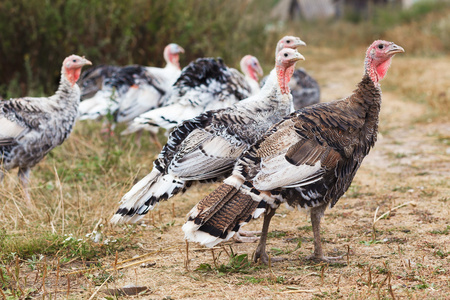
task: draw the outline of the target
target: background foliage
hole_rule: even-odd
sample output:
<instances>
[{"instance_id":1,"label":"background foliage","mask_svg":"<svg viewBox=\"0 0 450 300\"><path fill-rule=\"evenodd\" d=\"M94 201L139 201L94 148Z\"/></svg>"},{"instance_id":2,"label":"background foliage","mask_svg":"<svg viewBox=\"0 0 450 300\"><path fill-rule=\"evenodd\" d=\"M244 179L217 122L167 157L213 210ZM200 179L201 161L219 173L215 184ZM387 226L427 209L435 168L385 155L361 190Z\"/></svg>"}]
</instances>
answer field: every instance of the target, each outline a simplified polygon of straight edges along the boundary
<instances>
[{"instance_id":1,"label":"background foliage","mask_svg":"<svg viewBox=\"0 0 450 300\"><path fill-rule=\"evenodd\" d=\"M450 18L449 1L424 1L405 11L392 6L371 9L372 14L366 21L356 17L349 11L342 19L311 22L296 21L283 24L269 18L271 7L277 2L272 0L169 0L165 1L151 0L111 0L107 2L100 0L1 0L0 5L0 95L6 98L27 95L52 94L58 84L61 61L68 55L74 53L87 56L94 64L137 64L163 66L162 50L169 42L176 42L185 48L186 52L181 59L182 66L200 56L221 56L230 66L236 66L242 56L249 53L258 57L267 68L271 68L274 44L283 34L292 34L302 37L311 47L324 46L352 49L356 46L370 44L374 39L381 38L391 39L407 48L409 53L435 55L450 51Z\"/></svg>"}]
</instances>

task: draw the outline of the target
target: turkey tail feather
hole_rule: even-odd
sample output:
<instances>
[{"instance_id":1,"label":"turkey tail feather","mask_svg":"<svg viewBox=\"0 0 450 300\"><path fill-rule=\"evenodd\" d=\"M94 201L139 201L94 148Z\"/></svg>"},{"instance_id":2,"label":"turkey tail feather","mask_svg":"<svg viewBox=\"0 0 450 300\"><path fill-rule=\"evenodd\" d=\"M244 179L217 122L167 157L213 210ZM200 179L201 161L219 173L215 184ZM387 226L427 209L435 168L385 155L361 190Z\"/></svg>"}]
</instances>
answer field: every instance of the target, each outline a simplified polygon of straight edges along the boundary
<instances>
[{"instance_id":1,"label":"turkey tail feather","mask_svg":"<svg viewBox=\"0 0 450 300\"><path fill-rule=\"evenodd\" d=\"M241 227L250 221L253 217L257 217L257 209L266 207L264 201L259 202L246 193L245 194L228 184L223 184L202 200L192 209L188 216L188 221L184 224L182 228L185 233L185 238L190 241L194 241L211 248L221 241L227 240L233 236Z\"/></svg>"},{"instance_id":2,"label":"turkey tail feather","mask_svg":"<svg viewBox=\"0 0 450 300\"><path fill-rule=\"evenodd\" d=\"M139 220L160 201L166 200L176 194L184 188L186 182L175 179L172 175L162 175L156 168L152 172L135 184L131 190L123 196L120 207L109 222L114 224L119 223L134 223Z\"/></svg>"}]
</instances>

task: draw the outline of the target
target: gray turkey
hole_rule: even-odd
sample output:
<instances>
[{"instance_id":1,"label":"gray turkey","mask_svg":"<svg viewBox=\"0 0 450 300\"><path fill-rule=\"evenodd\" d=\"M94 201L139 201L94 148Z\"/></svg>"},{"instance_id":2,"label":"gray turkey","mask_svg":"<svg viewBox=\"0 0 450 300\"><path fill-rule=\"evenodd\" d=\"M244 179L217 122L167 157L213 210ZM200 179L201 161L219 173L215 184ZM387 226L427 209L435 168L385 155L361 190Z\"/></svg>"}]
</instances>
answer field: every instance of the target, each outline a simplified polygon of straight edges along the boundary
<instances>
[{"instance_id":1,"label":"gray turkey","mask_svg":"<svg viewBox=\"0 0 450 300\"><path fill-rule=\"evenodd\" d=\"M26 198L29 199L28 184L30 169L42 160L48 152L65 141L71 132L76 120L80 98L80 90L76 82L80 76L81 68L85 65L92 65L86 58L75 55L70 55L63 62L59 87L54 96L37 98L27 97L0 101L0 182L3 178L4 172L17 167L20 181L24 189Z\"/></svg>"},{"instance_id":2,"label":"gray turkey","mask_svg":"<svg viewBox=\"0 0 450 300\"><path fill-rule=\"evenodd\" d=\"M241 59L240 66L244 76L234 68L230 68L224 63L222 59L206 58L201 58L191 63L183 69L180 76L174 84L172 96L168 101L168 105L144 113L134 120L122 134L129 134L144 129L156 133L160 127L170 130L185 120L193 118L206 111L228 107L239 101L257 93L259 90L258 78L262 75L262 69L256 57L250 55L246 55Z\"/></svg>"},{"instance_id":3,"label":"gray turkey","mask_svg":"<svg viewBox=\"0 0 450 300\"><path fill-rule=\"evenodd\" d=\"M320 88L316 80L305 71L305 69L302 68L295 70L290 82L289 87L293 96L294 109L297 110L310 105L315 104L320 102ZM262 79L260 83L261 87L264 85L268 77L268 75Z\"/></svg>"},{"instance_id":4,"label":"gray turkey","mask_svg":"<svg viewBox=\"0 0 450 300\"><path fill-rule=\"evenodd\" d=\"M290 112L292 105L292 98L290 94L283 93L289 78L292 74L295 62L304 58L295 50L287 48L279 51L276 62L276 72L271 72L275 78L271 85L267 84L258 94L239 102L232 107L206 112L194 118L181 123L170 135L167 143L162 150L154 164L153 171L141 180L122 198L120 207L112 218L111 223L136 222L158 202L169 198L181 191L187 189L194 181L215 181L229 175L238 157L251 145L273 124L277 122ZM276 78L278 73L278 85Z\"/></svg>"},{"instance_id":5,"label":"gray turkey","mask_svg":"<svg viewBox=\"0 0 450 300\"><path fill-rule=\"evenodd\" d=\"M315 105L304 108L293 113L275 125L238 160L230 177L213 192L202 200L191 210L183 227L186 239L211 247L222 241L227 240L245 224L265 212L261 238L255 254L255 261L259 259L264 263L268 264L268 256L265 249L270 220L281 202L300 209L310 209L310 213L314 236L314 259L328 261L333 260L323 255L320 237L320 220L328 206L333 207L349 187L363 159L376 142L381 98L381 91L379 82L385 75L391 63L392 58L396 53L405 52L402 48L391 42L377 40L367 49L365 61L365 73L353 94L344 99Z\"/></svg>"},{"instance_id":6,"label":"gray turkey","mask_svg":"<svg viewBox=\"0 0 450 300\"><path fill-rule=\"evenodd\" d=\"M112 114L116 116L116 121L121 122L126 122L131 120L136 116L150 109L162 106L165 100L169 98L173 84L179 76L181 72L179 62L179 54L184 53L184 49L176 44L172 43L165 47L164 52L164 57L166 61L166 66L162 68L133 65L121 67L115 66L103 66L94 68L83 73L80 83L82 87L82 93L86 98L89 94L94 96L81 102L80 107L80 120L91 119L95 119L108 114ZM101 88L96 91L99 86Z\"/></svg>"}]
</instances>

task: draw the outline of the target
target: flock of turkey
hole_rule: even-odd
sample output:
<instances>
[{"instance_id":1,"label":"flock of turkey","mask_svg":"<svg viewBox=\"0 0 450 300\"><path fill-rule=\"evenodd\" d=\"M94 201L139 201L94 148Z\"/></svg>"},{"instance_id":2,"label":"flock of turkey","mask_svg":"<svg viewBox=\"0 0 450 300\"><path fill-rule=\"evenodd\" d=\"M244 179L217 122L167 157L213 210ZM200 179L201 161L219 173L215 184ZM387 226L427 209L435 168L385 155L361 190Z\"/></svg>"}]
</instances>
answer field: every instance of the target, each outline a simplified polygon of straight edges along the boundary
<instances>
[{"instance_id":1,"label":"flock of turkey","mask_svg":"<svg viewBox=\"0 0 450 300\"><path fill-rule=\"evenodd\" d=\"M211 247L234 236L243 225L260 216L264 216L262 232L254 259L266 264L270 261L265 249L270 220L281 203L301 209L309 209L314 235L314 253L310 258L326 262L337 258L324 257L320 237L320 221L327 207L333 207L349 187L364 158L376 142L381 98L380 81L385 75L395 54L404 52L403 48L391 42L375 40L366 52L363 78L348 98L319 104L320 92L317 82L302 69L295 69L296 62L306 59L295 49L306 44L298 37L286 36L276 44L274 70L258 84L262 69L257 59L249 55L243 57L240 64L243 74L228 66L219 58L199 58L181 70L178 57L185 50L176 44L169 44L164 50L165 68L158 68L135 65L122 67L114 66L96 66L81 74L81 68L92 63L83 57L72 55L65 59L62 67L60 85L55 95L47 98L21 98L0 101L0 182L6 171L18 167L19 179L29 200L28 181L30 169L42 160L47 153L67 139L72 130L76 120L97 119L108 114L114 116L114 121L127 123L127 129L121 134L148 131L154 135L162 127L169 133L167 142L154 162L153 170L124 195L110 223L136 222L159 202L186 190L195 182L213 182L225 179L218 188L192 208L182 229L186 239Z\"/></svg>"}]
</instances>

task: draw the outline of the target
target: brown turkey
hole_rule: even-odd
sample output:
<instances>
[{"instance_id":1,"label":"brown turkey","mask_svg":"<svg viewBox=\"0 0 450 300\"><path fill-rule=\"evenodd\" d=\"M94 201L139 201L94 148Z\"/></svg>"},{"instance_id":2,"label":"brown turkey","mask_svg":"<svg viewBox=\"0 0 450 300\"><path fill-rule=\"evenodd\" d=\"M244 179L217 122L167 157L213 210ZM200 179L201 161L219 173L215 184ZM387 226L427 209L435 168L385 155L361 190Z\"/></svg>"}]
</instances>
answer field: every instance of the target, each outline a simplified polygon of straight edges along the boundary
<instances>
[{"instance_id":1,"label":"brown turkey","mask_svg":"<svg viewBox=\"0 0 450 300\"><path fill-rule=\"evenodd\" d=\"M70 55L63 62L59 87L54 96L37 98L27 97L0 101L0 183L4 176L4 171L19 167L18 175L24 190L26 199L29 201L28 184L30 169L42 160L46 154L65 140L71 132L76 120L80 98L80 90L76 82L80 76L81 68L85 65L91 65L91 61L76 55Z\"/></svg>"},{"instance_id":2,"label":"brown turkey","mask_svg":"<svg viewBox=\"0 0 450 300\"><path fill-rule=\"evenodd\" d=\"M290 37L284 37L277 45L277 52L276 71L272 71L271 79L260 92L227 108L205 112L194 118L183 122L170 134L168 141L155 161L153 169L147 176L142 179L123 197L119 208L111 220L111 223L137 222L141 218L160 201L165 200L188 188L196 181L208 182L221 180L230 175L236 160L272 126L291 112L292 102L292 95L282 93L292 74L295 63L299 60L304 60L303 56L295 50L279 46L285 41L290 41L289 46L296 48L300 45L301 39Z\"/></svg>"},{"instance_id":3,"label":"brown turkey","mask_svg":"<svg viewBox=\"0 0 450 300\"><path fill-rule=\"evenodd\" d=\"M326 261L335 259L323 255L320 237L320 221L327 206L333 207L349 187L362 161L376 141L381 100L381 92L379 82L385 75L390 65L392 57L397 53L404 52L402 48L391 42L377 40L367 50L365 61L365 74L353 94L344 99L315 105L296 111L272 127L263 137L241 156L234 168L232 176L228 177L221 186L198 203L188 214L188 220L183 227L186 239L211 247L224 240L228 240L243 225L265 212L262 233L255 255L255 262L259 259L264 263L268 264L268 256L265 249L269 223L279 205L284 202L293 207L310 210L311 219L314 236L314 253L311 258Z\"/></svg>"}]
</instances>

